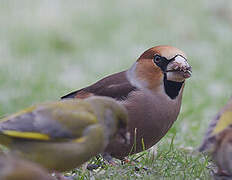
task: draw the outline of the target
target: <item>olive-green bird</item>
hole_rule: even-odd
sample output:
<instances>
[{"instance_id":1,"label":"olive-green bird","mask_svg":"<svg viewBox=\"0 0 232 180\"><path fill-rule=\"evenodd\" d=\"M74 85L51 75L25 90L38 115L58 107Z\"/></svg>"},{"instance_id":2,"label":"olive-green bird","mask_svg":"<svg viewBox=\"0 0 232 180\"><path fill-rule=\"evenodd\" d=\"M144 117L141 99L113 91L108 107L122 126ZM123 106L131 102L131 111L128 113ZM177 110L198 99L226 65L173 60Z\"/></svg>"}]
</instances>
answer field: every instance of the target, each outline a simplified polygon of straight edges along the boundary
<instances>
[{"instance_id":1,"label":"olive-green bird","mask_svg":"<svg viewBox=\"0 0 232 180\"><path fill-rule=\"evenodd\" d=\"M114 139L114 140L127 143L128 138L126 129L127 125L127 112L124 107L111 98L94 96L84 100L70 99L55 102L45 103L33 106L3 119L0 123L0 143L15 152L22 157L33 161L52 171L57 171L61 172L70 170L75 168L87 161L92 157L104 151L105 148L110 140Z\"/></svg>"},{"instance_id":2,"label":"olive-green bird","mask_svg":"<svg viewBox=\"0 0 232 180\"><path fill-rule=\"evenodd\" d=\"M199 149L199 151L203 152L208 151L206 152L211 152L213 151L213 147L216 141L216 135L218 134L231 125L232 125L232 97L227 104L227 105L224 106L213 119L209 125L208 129L206 133L203 141Z\"/></svg>"},{"instance_id":3,"label":"olive-green bird","mask_svg":"<svg viewBox=\"0 0 232 180\"><path fill-rule=\"evenodd\" d=\"M0 154L0 179L3 180L56 180L50 175L49 175L47 171L38 165L32 162L25 160L22 159L14 155L10 154Z\"/></svg>"},{"instance_id":4,"label":"olive-green bird","mask_svg":"<svg viewBox=\"0 0 232 180\"><path fill-rule=\"evenodd\" d=\"M224 106L221 110L214 118L210 124L209 127L202 144L199 149L202 152L207 152L211 154L214 160L218 167L218 173L216 174L223 175L232 175L232 122L232 98L231 98L226 106Z\"/></svg>"}]
</instances>

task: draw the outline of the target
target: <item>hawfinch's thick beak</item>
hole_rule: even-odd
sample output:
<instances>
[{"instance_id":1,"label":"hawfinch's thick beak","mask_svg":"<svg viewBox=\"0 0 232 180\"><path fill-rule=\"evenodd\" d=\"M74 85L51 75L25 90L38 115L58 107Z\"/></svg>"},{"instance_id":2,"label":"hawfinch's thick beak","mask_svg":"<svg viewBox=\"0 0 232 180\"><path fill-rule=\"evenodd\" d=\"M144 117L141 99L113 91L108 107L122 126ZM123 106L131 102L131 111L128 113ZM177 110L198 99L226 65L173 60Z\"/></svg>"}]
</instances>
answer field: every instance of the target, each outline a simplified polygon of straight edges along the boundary
<instances>
[{"instance_id":1,"label":"hawfinch's thick beak","mask_svg":"<svg viewBox=\"0 0 232 180\"><path fill-rule=\"evenodd\" d=\"M192 68L188 63L186 59L182 56L181 55L177 55L168 65L166 71L167 75L167 79L173 81L181 82L190 77L191 77L192 72Z\"/></svg>"}]
</instances>

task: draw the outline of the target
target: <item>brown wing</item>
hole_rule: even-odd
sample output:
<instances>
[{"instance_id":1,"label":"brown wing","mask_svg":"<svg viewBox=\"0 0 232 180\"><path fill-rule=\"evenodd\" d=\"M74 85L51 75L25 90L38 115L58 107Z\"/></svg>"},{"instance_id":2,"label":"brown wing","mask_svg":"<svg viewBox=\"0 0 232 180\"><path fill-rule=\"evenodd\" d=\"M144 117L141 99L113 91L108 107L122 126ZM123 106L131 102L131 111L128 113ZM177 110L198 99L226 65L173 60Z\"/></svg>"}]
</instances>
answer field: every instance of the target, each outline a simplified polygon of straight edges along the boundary
<instances>
[{"instance_id":1,"label":"brown wing","mask_svg":"<svg viewBox=\"0 0 232 180\"><path fill-rule=\"evenodd\" d=\"M136 89L136 87L132 86L126 77L126 71L124 71L109 76L100 80L94 84L87 87L70 93L62 97L61 98L61 99L68 98L86 98L93 95L104 96L106 96L114 98L118 100L122 100L126 98L130 92L135 91Z\"/></svg>"}]
</instances>

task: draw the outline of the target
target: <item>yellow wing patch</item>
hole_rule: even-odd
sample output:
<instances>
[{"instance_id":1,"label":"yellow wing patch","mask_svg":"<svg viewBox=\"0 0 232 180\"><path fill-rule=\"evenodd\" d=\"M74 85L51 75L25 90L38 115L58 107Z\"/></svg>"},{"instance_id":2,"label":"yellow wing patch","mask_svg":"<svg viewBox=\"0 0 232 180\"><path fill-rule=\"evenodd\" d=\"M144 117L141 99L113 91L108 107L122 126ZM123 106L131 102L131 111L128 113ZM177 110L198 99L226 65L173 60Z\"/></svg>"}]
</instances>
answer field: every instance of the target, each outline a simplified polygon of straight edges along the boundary
<instances>
[{"instance_id":1,"label":"yellow wing patch","mask_svg":"<svg viewBox=\"0 0 232 180\"><path fill-rule=\"evenodd\" d=\"M50 140L50 137L48 135L39 133L29 132L22 132L11 130L6 130L1 132L5 135L7 135L12 137L21 138L27 139L42 140Z\"/></svg>"},{"instance_id":2,"label":"yellow wing patch","mask_svg":"<svg viewBox=\"0 0 232 180\"><path fill-rule=\"evenodd\" d=\"M82 138L78 138L74 140L72 141L76 143L81 143L85 141L87 139L84 137L80 137Z\"/></svg>"},{"instance_id":3,"label":"yellow wing patch","mask_svg":"<svg viewBox=\"0 0 232 180\"><path fill-rule=\"evenodd\" d=\"M2 119L0 120L2 121L6 121L10 119L16 118L16 117L24 114L29 113L36 109L36 106L32 106L32 107L27 108L16 113L10 116L5 117Z\"/></svg>"},{"instance_id":4,"label":"yellow wing patch","mask_svg":"<svg viewBox=\"0 0 232 180\"><path fill-rule=\"evenodd\" d=\"M226 111L228 112L223 113L220 118L216 126L213 131L213 134L216 134L222 131L230 125L232 125L232 112L230 111Z\"/></svg>"},{"instance_id":5,"label":"yellow wing patch","mask_svg":"<svg viewBox=\"0 0 232 180\"><path fill-rule=\"evenodd\" d=\"M86 112L79 112L81 111L78 112L75 114L77 118L82 119L88 119L88 120L92 122L90 123L97 123L98 121L96 116L91 114L92 113Z\"/></svg>"}]
</instances>

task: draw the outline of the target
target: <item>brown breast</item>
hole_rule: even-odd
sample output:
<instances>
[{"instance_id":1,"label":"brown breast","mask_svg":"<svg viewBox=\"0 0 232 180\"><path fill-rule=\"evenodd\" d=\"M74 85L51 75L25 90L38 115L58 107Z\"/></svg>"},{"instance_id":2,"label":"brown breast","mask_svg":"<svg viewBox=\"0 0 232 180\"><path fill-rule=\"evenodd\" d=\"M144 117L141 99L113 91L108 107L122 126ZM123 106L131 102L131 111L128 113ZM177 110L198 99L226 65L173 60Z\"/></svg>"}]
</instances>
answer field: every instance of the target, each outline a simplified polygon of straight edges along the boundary
<instances>
[{"instance_id":1,"label":"brown breast","mask_svg":"<svg viewBox=\"0 0 232 180\"><path fill-rule=\"evenodd\" d=\"M108 152L113 156L120 159L131 154L140 152L144 150L143 142L146 150L155 144L165 135L172 125L177 118L180 110L181 104L182 95L183 87L179 95L175 100L171 100L167 95L163 93L151 94L143 90L132 92L128 97L127 101L123 101L122 104L127 108L129 115L129 122L128 129L131 135L130 145L121 144L114 141L110 143L106 150Z\"/></svg>"}]
</instances>

